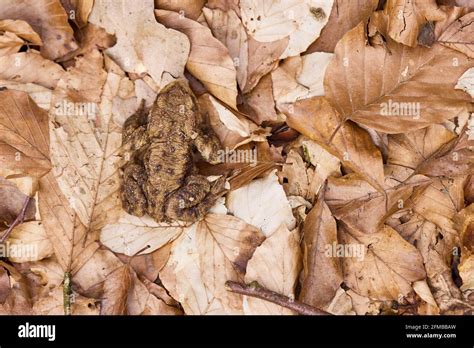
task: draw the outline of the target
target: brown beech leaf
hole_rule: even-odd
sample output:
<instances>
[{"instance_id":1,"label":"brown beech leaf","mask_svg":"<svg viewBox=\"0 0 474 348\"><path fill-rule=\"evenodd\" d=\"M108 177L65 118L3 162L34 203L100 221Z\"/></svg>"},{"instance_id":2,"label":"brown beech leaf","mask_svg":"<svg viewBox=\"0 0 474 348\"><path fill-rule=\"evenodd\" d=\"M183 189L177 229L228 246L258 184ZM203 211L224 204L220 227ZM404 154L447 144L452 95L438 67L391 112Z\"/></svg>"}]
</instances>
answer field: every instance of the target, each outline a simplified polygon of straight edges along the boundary
<instances>
[{"instance_id":1,"label":"brown beech leaf","mask_svg":"<svg viewBox=\"0 0 474 348\"><path fill-rule=\"evenodd\" d=\"M155 8L165 10L177 12L193 20L197 20L200 15L201 15L203 7L207 0L176 0L172 1L166 0L155 0Z\"/></svg>"},{"instance_id":2,"label":"brown beech leaf","mask_svg":"<svg viewBox=\"0 0 474 348\"><path fill-rule=\"evenodd\" d=\"M460 18L451 24L443 33L437 41L446 46L457 50L465 54L471 58L474 58L474 13L471 12Z\"/></svg>"},{"instance_id":3,"label":"brown beech leaf","mask_svg":"<svg viewBox=\"0 0 474 348\"><path fill-rule=\"evenodd\" d=\"M186 229L179 238L174 241L170 257L167 264L160 273L160 279L173 298L180 302L186 314L242 314L242 297L226 290L225 283L228 279L242 281L244 276L248 261L256 249L264 239L263 234L255 227L234 216L210 213L201 221Z\"/></svg>"},{"instance_id":4,"label":"brown beech leaf","mask_svg":"<svg viewBox=\"0 0 474 348\"><path fill-rule=\"evenodd\" d=\"M386 219L395 212L406 208L407 202L413 191L414 187L421 185L426 185L430 183L429 179L423 176L412 177L401 184L396 180L392 184L390 174L387 172L385 188L385 194L376 191L373 187L356 175L350 174L340 178L329 177L325 197L327 203L335 217L339 220L344 221L345 224L365 233L375 233L382 227Z\"/></svg>"},{"instance_id":5,"label":"brown beech leaf","mask_svg":"<svg viewBox=\"0 0 474 348\"><path fill-rule=\"evenodd\" d=\"M197 225L196 238L197 249L199 253L203 280L209 290L215 294L222 302L226 307L238 309L241 305L241 299L237 296L229 294L225 288L225 282L229 280L242 281L247 267L247 263L254 253L255 249L262 243L265 238L258 228L248 224L242 220L229 215L209 214Z\"/></svg>"},{"instance_id":6,"label":"brown beech leaf","mask_svg":"<svg viewBox=\"0 0 474 348\"><path fill-rule=\"evenodd\" d=\"M3 304L7 298L9 294L11 289L9 276L5 268L4 267L0 267L0 304Z\"/></svg>"},{"instance_id":7,"label":"brown beech leaf","mask_svg":"<svg viewBox=\"0 0 474 348\"><path fill-rule=\"evenodd\" d=\"M35 315L64 315L64 298L63 287L59 286L51 291L48 296L40 299L33 305L33 310ZM74 299L71 305L71 313L77 315L99 315L99 306L96 300L90 298L86 298L80 295L75 294Z\"/></svg>"},{"instance_id":8,"label":"brown beech leaf","mask_svg":"<svg viewBox=\"0 0 474 348\"><path fill-rule=\"evenodd\" d=\"M55 88L59 80L65 72L61 67L61 66L44 58L39 54L31 52L21 52L0 57L0 79L9 80L24 83L32 83L49 88Z\"/></svg>"},{"instance_id":9,"label":"brown beech leaf","mask_svg":"<svg viewBox=\"0 0 474 348\"><path fill-rule=\"evenodd\" d=\"M362 21L366 21L372 13L377 7L379 0L335 0L333 6L327 25L322 30L319 38L308 47L306 53L321 52L333 52L337 43L344 35L348 31L353 28Z\"/></svg>"},{"instance_id":10,"label":"brown beech leaf","mask_svg":"<svg viewBox=\"0 0 474 348\"><path fill-rule=\"evenodd\" d=\"M426 23L430 21L439 21L444 19L446 15L438 6L435 0L387 0L384 10L384 14L388 16L388 22L387 24L389 36L394 40L405 45L413 47L417 45L417 40L421 27Z\"/></svg>"},{"instance_id":11,"label":"brown beech leaf","mask_svg":"<svg viewBox=\"0 0 474 348\"><path fill-rule=\"evenodd\" d=\"M74 211L70 206L68 201L61 191L52 173L51 172L40 179L39 202L39 207L40 213L45 230L53 246L54 252L57 260L64 272L69 271L73 273L77 272L91 257L99 247L98 243L89 238L85 241L87 230L81 224Z\"/></svg>"},{"instance_id":12,"label":"brown beech leaf","mask_svg":"<svg viewBox=\"0 0 474 348\"><path fill-rule=\"evenodd\" d=\"M60 59L62 61L68 61L78 56L86 54L90 52L95 49L102 50L106 49L115 45L117 40L114 35L107 33L105 29L102 28L91 23L90 23L79 32L78 32L77 36L79 47L77 50L71 52Z\"/></svg>"},{"instance_id":13,"label":"brown beech leaf","mask_svg":"<svg viewBox=\"0 0 474 348\"><path fill-rule=\"evenodd\" d=\"M401 133L422 128L434 123L439 123L458 116L466 111L471 99L466 93L453 89L461 75L473 64L465 55L437 44L430 48L411 48L398 44L388 37L384 44L374 43L367 45L367 37L364 23L361 23L343 37L336 47L335 51L336 55L327 68L324 83L326 96L330 102L343 117L385 133ZM378 33L373 40L381 40ZM446 78L439 79L440 74Z\"/></svg>"},{"instance_id":14,"label":"brown beech leaf","mask_svg":"<svg viewBox=\"0 0 474 348\"><path fill-rule=\"evenodd\" d=\"M301 251L299 245L299 237L296 230L290 232L285 225L281 225L278 229L257 248L248 263L245 278L245 283L250 283L257 281L259 285L267 289L291 298L295 299L295 290L301 266ZM291 310L284 308L272 303L251 297L244 297L243 302L245 314L272 315L289 315L294 314Z\"/></svg>"},{"instance_id":15,"label":"brown beech leaf","mask_svg":"<svg viewBox=\"0 0 474 348\"><path fill-rule=\"evenodd\" d=\"M313 97L308 99L300 100L293 104L283 105L280 106L281 111L285 113L288 125L296 130L312 139L330 153L338 158L346 166L359 174L371 184L375 188L381 192L383 191L384 175L382 157L378 148L374 145L368 132L352 122L347 122L341 125L341 118L324 97Z\"/></svg>"},{"instance_id":16,"label":"brown beech leaf","mask_svg":"<svg viewBox=\"0 0 474 348\"><path fill-rule=\"evenodd\" d=\"M69 24L67 15L59 0L27 0L20 2L13 0L0 0L0 6L1 10L0 15L0 19L22 20L27 22L41 37L44 44L41 48L41 54L46 58L53 60L61 57L77 48L72 29Z\"/></svg>"},{"instance_id":17,"label":"brown beech leaf","mask_svg":"<svg viewBox=\"0 0 474 348\"><path fill-rule=\"evenodd\" d=\"M23 40L13 33L9 32L5 32L7 33L0 34L0 57L3 56L17 53L20 50L24 43Z\"/></svg>"},{"instance_id":18,"label":"brown beech leaf","mask_svg":"<svg viewBox=\"0 0 474 348\"><path fill-rule=\"evenodd\" d=\"M191 48L188 60L186 64L187 70L203 83L206 88L216 97L236 110L237 85L236 78L236 70L227 48L220 41L213 37L210 30L197 22L187 18L183 18L177 13L164 10L155 10L157 20L168 27L178 30L187 35L191 43Z\"/></svg>"},{"instance_id":19,"label":"brown beech leaf","mask_svg":"<svg viewBox=\"0 0 474 348\"><path fill-rule=\"evenodd\" d=\"M22 211L27 195L20 191L14 183L1 177L0 178L0 225L10 225ZM35 218L36 211L35 200L31 199L25 212L24 221L29 221Z\"/></svg>"},{"instance_id":20,"label":"brown beech leaf","mask_svg":"<svg viewBox=\"0 0 474 348\"><path fill-rule=\"evenodd\" d=\"M63 194L65 195L83 226L89 230L100 230L105 224L114 222L120 211L119 191L120 187L119 167L121 142L121 127L117 118L113 116L112 99L117 95L122 77L114 72L107 73L103 68L103 58L99 51L95 50L77 59L75 67L69 69L60 81L53 94L51 115L51 150L54 166L53 173Z\"/></svg>"},{"instance_id":21,"label":"brown beech leaf","mask_svg":"<svg viewBox=\"0 0 474 348\"><path fill-rule=\"evenodd\" d=\"M214 36L228 48L229 54L233 61L237 72L237 80L241 90L245 93L249 92L256 86L260 79L273 69L288 44L288 37L272 42L260 42L247 35L245 28L238 16L238 11L231 9L226 11L219 9L210 9L206 7L203 10L206 20L210 27Z\"/></svg>"},{"instance_id":22,"label":"brown beech leaf","mask_svg":"<svg viewBox=\"0 0 474 348\"><path fill-rule=\"evenodd\" d=\"M167 29L156 20L153 14L154 6L154 0L142 0L138 2L132 2L124 0L96 0L89 18L90 23L102 27L110 34L114 34L117 39L116 45L107 49L107 54L126 72L138 74L148 73L159 86L164 86L174 77L182 76L189 51L189 42L186 36L174 30Z\"/></svg>"},{"instance_id":23,"label":"brown beech leaf","mask_svg":"<svg viewBox=\"0 0 474 348\"><path fill-rule=\"evenodd\" d=\"M344 264L344 281L350 288L360 295L379 300L398 300L412 291L412 283L426 278L422 257L415 247L404 240L395 230L388 226L383 226L378 232L367 234L343 224L338 231L338 239L341 244L331 250L337 255L339 249L344 249L341 254Z\"/></svg>"},{"instance_id":24,"label":"brown beech leaf","mask_svg":"<svg viewBox=\"0 0 474 348\"><path fill-rule=\"evenodd\" d=\"M23 173L31 176L40 177L47 173L51 168L51 164L49 154L49 139L48 116L46 112L38 107L30 97L25 92L5 90L0 92L0 150L3 156L0 156L0 165L4 168L9 169L15 172Z\"/></svg>"},{"instance_id":25,"label":"brown beech leaf","mask_svg":"<svg viewBox=\"0 0 474 348\"><path fill-rule=\"evenodd\" d=\"M26 21L20 20L15 20L8 19L4 20L0 20L0 31L8 32L12 33L21 38L32 43L32 44L40 46L42 45L42 41L40 37L32 28Z\"/></svg>"},{"instance_id":26,"label":"brown beech leaf","mask_svg":"<svg viewBox=\"0 0 474 348\"><path fill-rule=\"evenodd\" d=\"M403 134L388 135L388 163L402 166L412 169L417 173L432 176L454 176L472 174L474 173L474 152L472 149L474 142L470 140L466 129L461 130L461 133L457 138L455 133L451 132L441 125L433 125L426 128Z\"/></svg>"},{"instance_id":27,"label":"brown beech leaf","mask_svg":"<svg viewBox=\"0 0 474 348\"><path fill-rule=\"evenodd\" d=\"M255 123L260 125L266 121L276 121L278 118L275 107L271 74L267 74L261 78L257 85L248 93L244 95L244 103L239 106L242 111L248 114L248 115Z\"/></svg>"},{"instance_id":28,"label":"brown beech leaf","mask_svg":"<svg viewBox=\"0 0 474 348\"><path fill-rule=\"evenodd\" d=\"M87 24L88 18L92 10L93 5L95 0L60 0L62 5L68 14L68 18L76 24L80 28L84 28Z\"/></svg>"},{"instance_id":29,"label":"brown beech leaf","mask_svg":"<svg viewBox=\"0 0 474 348\"><path fill-rule=\"evenodd\" d=\"M457 227L460 232L461 256L461 261L459 267L459 272L463 282L461 289L463 291L474 290L474 204L471 204L456 215L455 220Z\"/></svg>"},{"instance_id":30,"label":"brown beech leaf","mask_svg":"<svg viewBox=\"0 0 474 348\"><path fill-rule=\"evenodd\" d=\"M108 275L104 283L103 292L103 298L100 311L100 315L122 315L126 314L128 293L131 285L130 265L123 265Z\"/></svg>"},{"instance_id":31,"label":"brown beech leaf","mask_svg":"<svg viewBox=\"0 0 474 348\"><path fill-rule=\"evenodd\" d=\"M300 295L300 300L317 308L321 308L328 304L334 297L343 280L342 264L339 258L327 255L326 250L332 247L333 244L337 244L337 227L336 222L321 195L316 204L311 210L307 216L304 223L303 232L304 244L303 242L304 259L302 289Z\"/></svg>"}]
</instances>

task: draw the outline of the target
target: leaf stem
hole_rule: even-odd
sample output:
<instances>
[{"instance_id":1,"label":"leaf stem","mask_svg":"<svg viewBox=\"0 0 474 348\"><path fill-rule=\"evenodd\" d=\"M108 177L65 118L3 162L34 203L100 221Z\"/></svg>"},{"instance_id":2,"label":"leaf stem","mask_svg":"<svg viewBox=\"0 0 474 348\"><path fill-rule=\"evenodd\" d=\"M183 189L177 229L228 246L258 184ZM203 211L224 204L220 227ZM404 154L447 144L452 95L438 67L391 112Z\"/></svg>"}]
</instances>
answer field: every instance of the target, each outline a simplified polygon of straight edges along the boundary
<instances>
[{"instance_id":1,"label":"leaf stem","mask_svg":"<svg viewBox=\"0 0 474 348\"><path fill-rule=\"evenodd\" d=\"M23 205L22 209L20 213L13 222L4 233L0 239L0 243L4 243L5 241L16 226L22 223L23 223L25 216L27 208L32 197L28 196L27 197Z\"/></svg>"},{"instance_id":2,"label":"leaf stem","mask_svg":"<svg viewBox=\"0 0 474 348\"><path fill-rule=\"evenodd\" d=\"M256 281L249 284L245 284L233 281L227 281L226 284L227 290L239 294L258 298L292 310L302 315L331 315L330 313L301 302L293 300L286 296L277 293L260 286Z\"/></svg>"}]
</instances>

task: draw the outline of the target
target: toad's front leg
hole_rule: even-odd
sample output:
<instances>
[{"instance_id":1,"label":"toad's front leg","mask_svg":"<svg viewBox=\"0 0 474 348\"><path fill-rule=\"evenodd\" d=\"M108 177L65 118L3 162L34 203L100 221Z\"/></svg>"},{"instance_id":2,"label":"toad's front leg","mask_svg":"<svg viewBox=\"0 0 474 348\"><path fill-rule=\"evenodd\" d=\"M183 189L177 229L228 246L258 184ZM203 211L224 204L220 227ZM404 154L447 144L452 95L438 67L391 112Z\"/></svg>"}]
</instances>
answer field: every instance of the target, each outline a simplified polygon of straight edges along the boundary
<instances>
[{"instance_id":1,"label":"toad's front leg","mask_svg":"<svg viewBox=\"0 0 474 348\"><path fill-rule=\"evenodd\" d=\"M187 177L183 186L171 194L167 199L165 209L167 217L176 220L191 222L195 222L203 218L225 190L225 178L222 177L211 183L207 180L205 176L197 175L192 175Z\"/></svg>"}]
</instances>

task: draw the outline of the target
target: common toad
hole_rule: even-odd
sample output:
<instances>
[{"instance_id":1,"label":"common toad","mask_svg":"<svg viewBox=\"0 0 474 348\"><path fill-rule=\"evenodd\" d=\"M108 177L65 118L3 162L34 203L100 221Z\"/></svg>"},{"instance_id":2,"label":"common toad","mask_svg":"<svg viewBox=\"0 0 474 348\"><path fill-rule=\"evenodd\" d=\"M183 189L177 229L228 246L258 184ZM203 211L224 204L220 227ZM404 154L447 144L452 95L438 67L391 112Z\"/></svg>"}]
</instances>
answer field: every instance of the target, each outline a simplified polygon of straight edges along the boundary
<instances>
[{"instance_id":1,"label":"common toad","mask_svg":"<svg viewBox=\"0 0 474 348\"><path fill-rule=\"evenodd\" d=\"M194 222L202 218L224 191L225 178L221 177L212 183L204 176L198 174L194 162L194 149L197 149L204 159L211 164L220 163L218 154L220 143L214 132L207 125L199 110L196 98L184 80L176 80L165 87L158 95L149 113L142 109L126 120L123 130L123 144L130 154L129 161L125 164L121 195L123 207L128 213L137 216L148 214L158 222L174 220Z\"/></svg>"}]
</instances>

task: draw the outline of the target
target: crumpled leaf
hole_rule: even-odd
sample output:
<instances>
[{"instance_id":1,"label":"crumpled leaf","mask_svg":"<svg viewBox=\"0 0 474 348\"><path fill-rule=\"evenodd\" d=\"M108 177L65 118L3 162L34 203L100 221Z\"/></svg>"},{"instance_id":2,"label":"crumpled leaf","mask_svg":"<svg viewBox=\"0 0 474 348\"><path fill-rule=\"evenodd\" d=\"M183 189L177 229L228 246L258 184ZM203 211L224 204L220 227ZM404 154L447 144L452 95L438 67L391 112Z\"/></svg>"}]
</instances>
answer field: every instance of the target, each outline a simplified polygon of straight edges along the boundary
<instances>
[{"instance_id":1,"label":"crumpled leaf","mask_svg":"<svg viewBox=\"0 0 474 348\"><path fill-rule=\"evenodd\" d=\"M355 124L350 122L341 123L341 117L330 105L324 97L315 97L304 99L292 104L281 105L280 109L284 112L287 117L287 122L289 126L297 130L316 142L331 154L335 156L346 166L360 175L379 191L383 191L384 175L382 157L378 148L374 145L369 133Z\"/></svg>"},{"instance_id":2,"label":"crumpled leaf","mask_svg":"<svg viewBox=\"0 0 474 348\"><path fill-rule=\"evenodd\" d=\"M10 80L22 83L32 83L46 87L51 89L55 88L59 80L63 75L65 73L61 66L44 58L37 53L29 52L21 52L0 57L0 79Z\"/></svg>"},{"instance_id":3,"label":"crumpled leaf","mask_svg":"<svg viewBox=\"0 0 474 348\"><path fill-rule=\"evenodd\" d=\"M9 225L20 215L27 197L27 195L20 191L14 182L7 180L0 176L0 225ZM35 200L30 198L30 202L25 210L24 221L29 221L34 219L36 213Z\"/></svg>"},{"instance_id":4,"label":"crumpled leaf","mask_svg":"<svg viewBox=\"0 0 474 348\"><path fill-rule=\"evenodd\" d=\"M7 32L0 35L0 56L3 56L17 53L21 48L23 45L23 40L22 40L16 35L10 32Z\"/></svg>"},{"instance_id":5,"label":"crumpled leaf","mask_svg":"<svg viewBox=\"0 0 474 348\"><path fill-rule=\"evenodd\" d=\"M183 34L171 29L167 29L156 21L153 15L154 4L153 0L144 0L135 3L123 0L96 0L88 21L105 29L108 33L113 34L117 37L117 44L105 51L126 72L138 74L148 73L160 87L170 81L169 75L177 77L183 74L184 68L189 51L189 42ZM168 77L163 74L168 73Z\"/></svg>"},{"instance_id":6,"label":"crumpled leaf","mask_svg":"<svg viewBox=\"0 0 474 348\"><path fill-rule=\"evenodd\" d=\"M417 40L421 29L424 24L430 21L439 21L444 19L446 15L438 6L435 0L387 0L383 13L388 17L387 30L390 37L394 40L405 45L413 47L417 45Z\"/></svg>"},{"instance_id":7,"label":"crumpled leaf","mask_svg":"<svg viewBox=\"0 0 474 348\"><path fill-rule=\"evenodd\" d=\"M41 37L43 44L41 47L41 53L45 58L53 60L61 57L77 48L72 29L69 25L67 15L59 0L27 0L20 2L13 0L1 0L0 5L1 10L0 15L0 20L7 19L26 21Z\"/></svg>"},{"instance_id":8,"label":"crumpled leaf","mask_svg":"<svg viewBox=\"0 0 474 348\"><path fill-rule=\"evenodd\" d=\"M178 0L174 1L164 0L155 0L155 8L177 12L193 20L197 20L200 15L201 15L203 7L207 0Z\"/></svg>"},{"instance_id":9,"label":"crumpled leaf","mask_svg":"<svg viewBox=\"0 0 474 348\"><path fill-rule=\"evenodd\" d=\"M32 43L32 44L40 46L42 45L42 41L40 37L33 29L28 22L21 20L15 20L8 19L4 20L0 20L0 31L8 32L12 33L21 38Z\"/></svg>"},{"instance_id":10,"label":"crumpled leaf","mask_svg":"<svg viewBox=\"0 0 474 348\"><path fill-rule=\"evenodd\" d=\"M362 258L357 255L347 255L343 258L344 266L344 283L360 295L379 300L398 300L412 291L412 283L425 278L426 274L423 265L423 260L419 252L410 244L400 237L396 231L390 227L385 225L378 232L367 234L344 225L338 230L338 239L345 250L349 247L363 249Z\"/></svg>"},{"instance_id":11,"label":"crumpled leaf","mask_svg":"<svg viewBox=\"0 0 474 348\"><path fill-rule=\"evenodd\" d=\"M280 58L284 58L296 55L304 51L312 42L318 38L322 29L327 22L333 5L333 1L306 0L302 1L298 0L277 1L267 0L241 0L240 5L242 20L249 34L256 40L262 42L273 42L288 36L289 40L287 48Z\"/></svg>"},{"instance_id":12,"label":"crumpled leaf","mask_svg":"<svg viewBox=\"0 0 474 348\"><path fill-rule=\"evenodd\" d=\"M317 52L300 57L292 57L287 59L276 69L272 72L273 92L276 104L294 103L298 100L309 98L315 96L323 96L324 92L323 81L326 68L334 54L321 52Z\"/></svg>"},{"instance_id":13,"label":"crumpled leaf","mask_svg":"<svg viewBox=\"0 0 474 348\"><path fill-rule=\"evenodd\" d=\"M214 96L233 108L237 110L236 103L237 92L236 71L228 50L220 41L213 37L210 30L197 22L187 18L181 18L179 14L164 10L155 10L157 20L168 27L178 30L187 35L191 43L191 48L186 65L187 70L195 77L200 80L203 84Z\"/></svg>"},{"instance_id":14,"label":"crumpled leaf","mask_svg":"<svg viewBox=\"0 0 474 348\"><path fill-rule=\"evenodd\" d=\"M281 225L277 230L258 247L247 265L247 272L245 276L245 283L251 283L256 280L260 285L267 289L284 295L294 299L295 295L295 287L297 283L301 264L301 254L298 237L296 231L289 231L285 225ZM244 296L244 314L272 315L289 315L294 314L292 311L269 302L251 297Z\"/></svg>"},{"instance_id":15,"label":"crumpled leaf","mask_svg":"<svg viewBox=\"0 0 474 348\"><path fill-rule=\"evenodd\" d=\"M321 52L334 52L334 49L337 43L344 35L348 31L353 28L362 21L366 21L372 13L377 8L379 1L377 0L336 0L334 4L327 24L325 25L316 41L309 46L306 53Z\"/></svg>"},{"instance_id":16,"label":"crumpled leaf","mask_svg":"<svg viewBox=\"0 0 474 348\"><path fill-rule=\"evenodd\" d=\"M264 178L255 180L245 186L230 192L227 197L227 206L230 212L235 216L243 220L249 224L260 228L266 237L272 235L282 223L290 230L294 228L296 221L282 186L279 183L274 171Z\"/></svg>"}]
</instances>

